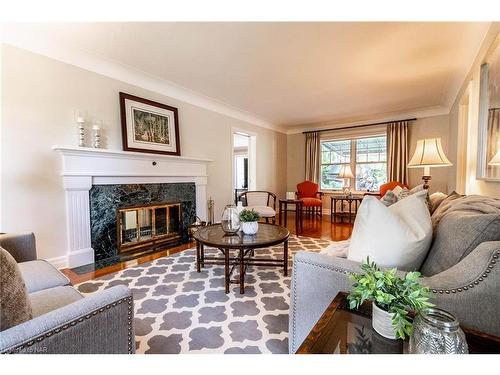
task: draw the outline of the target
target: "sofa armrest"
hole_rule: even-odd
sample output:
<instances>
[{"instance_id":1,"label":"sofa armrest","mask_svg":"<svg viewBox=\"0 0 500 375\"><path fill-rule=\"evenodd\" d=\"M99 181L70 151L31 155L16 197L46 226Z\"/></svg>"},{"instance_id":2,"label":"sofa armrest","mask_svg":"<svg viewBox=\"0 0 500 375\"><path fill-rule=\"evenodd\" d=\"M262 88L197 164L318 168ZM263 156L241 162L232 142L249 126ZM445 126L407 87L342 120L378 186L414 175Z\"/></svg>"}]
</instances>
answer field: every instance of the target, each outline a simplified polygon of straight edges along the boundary
<instances>
[{"instance_id":1,"label":"sofa armrest","mask_svg":"<svg viewBox=\"0 0 500 375\"><path fill-rule=\"evenodd\" d=\"M334 297L341 291L347 291L351 288L347 273L353 272L360 273L360 264L346 259L310 252L300 251L294 256L291 286L290 303L289 336L289 353L295 353L298 348Z\"/></svg>"},{"instance_id":2,"label":"sofa armrest","mask_svg":"<svg viewBox=\"0 0 500 375\"><path fill-rule=\"evenodd\" d=\"M10 253L13 257L18 263L23 262L35 260L37 259L36 250L36 246L35 237L33 233L27 233L9 234L5 233L0 235L0 246Z\"/></svg>"},{"instance_id":3,"label":"sofa armrest","mask_svg":"<svg viewBox=\"0 0 500 375\"><path fill-rule=\"evenodd\" d=\"M500 256L500 241L482 242L468 255L457 264L442 272L431 277L424 278L422 282L431 289L433 299L431 301L439 307L454 314L463 326L500 336L500 321L498 317L498 310L500 306L500 268L498 264Z\"/></svg>"},{"instance_id":4,"label":"sofa armrest","mask_svg":"<svg viewBox=\"0 0 500 375\"><path fill-rule=\"evenodd\" d=\"M1 332L0 333L0 353L45 353L78 354L135 353L135 340L133 328L133 298L129 288L119 285L90 296Z\"/></svg>"}]
</instances>

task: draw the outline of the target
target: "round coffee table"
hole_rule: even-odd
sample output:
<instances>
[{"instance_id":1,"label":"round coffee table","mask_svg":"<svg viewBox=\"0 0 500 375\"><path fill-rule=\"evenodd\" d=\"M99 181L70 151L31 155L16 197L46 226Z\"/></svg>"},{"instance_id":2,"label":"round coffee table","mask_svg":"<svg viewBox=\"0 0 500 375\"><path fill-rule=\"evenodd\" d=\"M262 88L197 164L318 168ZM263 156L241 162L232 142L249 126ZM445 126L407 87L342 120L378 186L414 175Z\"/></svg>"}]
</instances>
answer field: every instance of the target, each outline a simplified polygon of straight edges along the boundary
<instances>
[{"instance_id":1,"label":"round coffee table","mask_svg":"<svg viewBox=\"0 0 500 375\"><path fill-rule=\"evenodd\" d=\"M201 268L208 264L223 264L225 267L225 293L229 293L229 287L230 283L238 283L240 287L240 294L244 294L244 278L247 267L256 265L265 266L276 266L283 267L284 275L288 276L288 245L289 231L284 227L273 224L269 224L259 223L259 227L258 232L254 235L246 235L240 232L234 235L227 235L223 230L220 224L211 225L200 229L194 233L193 237L197 243L197 255L196 260L197 268L197 272L201 272ZM284 244L284 254L283 259L261 258L253 258L255 249L264 248L276 245L281 243ZM204 251L204 246L214 247L223 253L223 257L214 257L205 256ZM231 280L231 276L236 267L239 267L239 280ZM231 251L236 252L236 256L231 256Z\"/></svg>"}]
</instances>

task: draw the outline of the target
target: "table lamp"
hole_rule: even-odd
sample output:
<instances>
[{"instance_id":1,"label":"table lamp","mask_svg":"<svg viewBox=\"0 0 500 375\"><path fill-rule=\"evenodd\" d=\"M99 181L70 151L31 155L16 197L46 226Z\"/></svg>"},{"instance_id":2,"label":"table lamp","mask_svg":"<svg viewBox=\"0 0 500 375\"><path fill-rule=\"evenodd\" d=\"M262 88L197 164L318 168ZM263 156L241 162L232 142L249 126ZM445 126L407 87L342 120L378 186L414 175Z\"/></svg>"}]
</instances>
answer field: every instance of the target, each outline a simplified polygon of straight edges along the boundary
<instances>
[{"instance_id":1,"label":"table lamp","mask_svg":"<svg viewBox=\"0 0 500 375\"><path fill-rule=\"evenodd\" d=\"M428 139L418 140L415 151L408 165L409 168L418 168L423 167L424 171L422 179L424 180L424 189L429 189L429 181L431 180L430 169L432 167L440 167L451 166L452 164L447 158L443 151L441 143L441 138Z\"/></svg>"},{"instance_id":2,"label":"table lamp","mask_svg":"<svg viewBox=\"0 0 500 375\"><path fill-rule=\"evenodd\" d=\"M337 177L342 179L343 181L343 192L345 196L347 196L351 195L351 191L348 185L347 184L347 180L350 179L354 178L350 165L345 164L340 166L340 169L338 174Z\"/></svg>"},{"instance_id":3,"label":"table lamp","mask_svg":"<svg viewBox=\"0 0 500 375\"><path fill-rule=\"evenodd\" d=\"M495 166L500 166L500 147L493 157L488 163L488 165Z\"/></svg>"}]
</instances>

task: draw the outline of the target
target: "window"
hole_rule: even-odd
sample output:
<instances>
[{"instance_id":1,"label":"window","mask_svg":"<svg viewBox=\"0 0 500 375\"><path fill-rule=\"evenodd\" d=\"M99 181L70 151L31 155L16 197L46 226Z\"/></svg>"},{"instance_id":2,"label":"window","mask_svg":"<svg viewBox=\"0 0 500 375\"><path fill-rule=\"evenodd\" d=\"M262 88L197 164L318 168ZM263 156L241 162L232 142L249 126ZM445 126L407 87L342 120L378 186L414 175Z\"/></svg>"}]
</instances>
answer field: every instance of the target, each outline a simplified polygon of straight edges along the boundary
<instances>
[{"instance_id":1,"label":"window","mask_svg":"<svg viewBox=\"0 0 500 375\"><path fill-rule=\"evenodd\" d=\"M343 179L338 178L338 174L342 165L346 164L350 165L355 177L355 181L349 181L347 183L349 187L354 182L355 191L375 191L379 190L380 185L387 182L387 144L386 135L343 140L321 140L321 188L328 190L341 190L344 183Z\"/></svg>"}]
</instances>

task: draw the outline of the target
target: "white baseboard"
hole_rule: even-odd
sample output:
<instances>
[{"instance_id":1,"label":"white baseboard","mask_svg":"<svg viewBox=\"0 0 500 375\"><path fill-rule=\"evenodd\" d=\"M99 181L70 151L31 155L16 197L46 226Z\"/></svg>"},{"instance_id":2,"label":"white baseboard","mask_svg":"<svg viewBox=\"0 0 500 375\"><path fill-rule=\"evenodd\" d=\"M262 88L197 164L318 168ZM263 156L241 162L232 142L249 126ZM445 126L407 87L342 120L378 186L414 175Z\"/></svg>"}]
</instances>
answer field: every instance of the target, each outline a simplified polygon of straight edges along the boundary
<instances>
[{"instance_id":1,"label":"white baseboard","mask_svg":"<svg viewBox=\"0 0 500 375\"><path fill-rule=\"evenodd\" d=\"M58 269L68 268L68 257L66 256L58 256L60 257L56 257L45 259L45 260L50 263L55 267Z\"/></svg>"},{"instance_id":2,"label":"white baseboard","mask_svg":"<svg viewBox=\"0 0 500 375\"><path fill-rule=\"evenodd\" d=\"M67 258L68 256L68 268L72 268L88 264L94 263L94 250L91 248L87 248L85 249L81 249L73 252L69 252Z\"/></svg>"}]
</instances>

